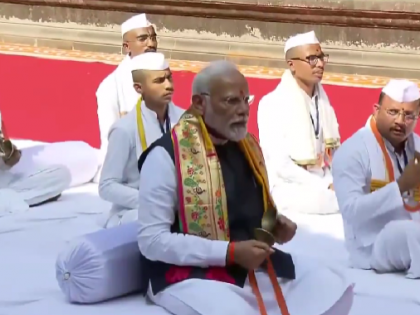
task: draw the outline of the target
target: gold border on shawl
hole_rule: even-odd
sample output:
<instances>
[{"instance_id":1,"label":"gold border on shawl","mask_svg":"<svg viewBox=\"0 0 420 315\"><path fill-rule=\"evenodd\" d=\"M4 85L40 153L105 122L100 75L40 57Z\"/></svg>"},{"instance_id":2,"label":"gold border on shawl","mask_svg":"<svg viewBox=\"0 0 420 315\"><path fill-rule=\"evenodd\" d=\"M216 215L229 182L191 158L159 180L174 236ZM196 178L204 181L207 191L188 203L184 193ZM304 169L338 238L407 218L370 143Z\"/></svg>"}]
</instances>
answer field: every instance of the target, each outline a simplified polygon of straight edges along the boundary
<instances>
[{"instance_id":1,"label":"gold border on shawl","mask_svg":"<svg viewBox=\"0 0 420 315\"><path fill-rule=\"evenodd\" d=\"M340 139L336 139L330 138L329 139L325 139L324 142L325 146L328 148L338 148L340 145Z\"/></svg>"},{"instance_id":2,"label":"gold border on shawl","mask_svg":"<svg viewBox=\"0 0 420 315\"><path fill-rule=\"evenodd\" d=\"M294 163L301 166L312 165L316 165L318 161L317 159L310 159L306 160L293 160Z\"/></svg>"},{"instance_id":3,"label":"gold border on shawl","mask_svg":"<svg viewBox=\"0 0 420 315\"><path fill-rule=\"evenodd\" d=\"M178 140L179 154L179 173L181 176L179 183L182 187L183 196L178 196L183 199L184 209L178 210L183 212L187 226L186 233L215 240L228 240L228 220L226 196L220 164L213 145L205 142L204 130L201 125L200 120L191 110L185 112L178 123L174 128Z\"/></svg>"}]
</instances>

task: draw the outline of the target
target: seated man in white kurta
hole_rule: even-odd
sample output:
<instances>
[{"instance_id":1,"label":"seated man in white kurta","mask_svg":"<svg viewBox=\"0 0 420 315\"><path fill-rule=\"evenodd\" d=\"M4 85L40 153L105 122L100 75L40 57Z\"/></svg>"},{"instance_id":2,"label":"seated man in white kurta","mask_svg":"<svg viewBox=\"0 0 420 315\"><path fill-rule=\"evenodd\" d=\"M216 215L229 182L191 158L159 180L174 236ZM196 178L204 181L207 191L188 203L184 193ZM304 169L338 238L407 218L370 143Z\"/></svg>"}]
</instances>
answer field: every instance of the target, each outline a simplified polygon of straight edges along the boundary
<instances>
[{"instance_id":1,"label":"seated man in white kurta","mask_svg":"<svg viewBox=\"0 0 420 315\"><path fill-rule=\"evenodd\" d=\"M419 220L420 200L419 188L420 184L420 138L413 132L418 119L420 107L420 95L418 87L415 83L405 80L391 80L381 93L373 115L369 119L367 125L355 133L352 137L345 141L334 157L333 164L333 182L344 223L346 242L354 268L373 269L379 272L390 272L401 271L406 272L408 278L420 278L420 224Z\"/></svg>"},{"instance_id":2,"label":"seated man in white kurta","mask_svg":"<svg viewBox=\"0 0 420 315\"><path fill-rule=\"evenodd\" d=\"M91 181L97 172L99 167L98 158L98 150L92 147L86 143L81 141L68 141L52 143L43 143L25 147L21 140L15 140L14 143L21 154L17 163L10 170L11 173L18 175L35 173L41 169L55 168L57 164L65 167L70 176L70 184L65 183L66 188L81 185ZM0 131L6 128L0 114Z\"/></svg>"},{"instance_id":3,"label":"seated man in white kurta","mask_svg":"<svg viewBox=\"0 0 420 315\"><path fill-rule=\"evenodd\" d=\"M10 140L4 140L2 133L0 136L0 217L6 213L10 213L43 204L47 202L54 201L58 199L63 191L68 188L71 180L70 174L66 167L58 165L35 170L31 172L23 173L16 172L12 174L13 167L19 163L22 154Z\"/></svg>"},{"instance_id":4,"label":"seated man in white kurta","mask_svg":"<svg viewBox=\"0 0 420 315\"><path fill-rule=\"evenodd\" d=\"M98 109L97 111L100 129L101 149L101 158L100 163L102 164L107 150L109 130L114 123L116 121L134 108L140 96L133 86L130 62L132 58L146 52L156 52L157 48L157 36L154 28L147 18L145 14L140 14L130 18L121 25L122 43L126 56L116 69L101 82L96 93Z\"/></svg>"},{"instance_id":5,"label":"seated man in white kurta","mask_svg":"<svg viewBox=\"0 0 420 315\"><path fill-rule=\"evenodd\" d=\"M109 134L108 147L101 175L99 186L99 195L105 200L109 201L113 204L111 211L107 216L104 226L109 227L137 220L139 177L137 163L141 154L152 143L170 130L178 121L184 110L171 103L174 90L171 72L163 54L154 52L148 52L133 58L131 62L134 89L143 96L138 102L136 107L112 126Z\"/></svg>"},{"instance_id":6,"label":"seated man in white kurta","mask_svg":"<svg viewBox=\"0 0 420 315\"><path fill-rule=\"evenodd\" d=\"M303 315L347 315L351 307L353 294L351 285L340 270L324 266L313 259L288 254L272 247L275 240L281 243L287 242L295 235L296 225L284 216L277 213L269 192L268 180L263 158L257 140L246 131L249 114L249 94L247 80L232 63L225 61L213 62L196 76L193 83L192 105L169 134L165 134L144 152L139 160L140 180L139 198L138 239L139 248L145 259L142 264L144 275L150 282L148 295L153 302L176 315L230 315L234 314ZM255 230L260 228L263 213L274 213L272 234L268 243L254 239ZM322 290L314 289L322 285Z\"/></svg>"},{"instance_id":7,"label":"seated man in white kurta","mask_svg":"<svg viewBox=\"0 0 420 315\"><path fill-rule=\"evenodd\" d=\"M313 214L329 214L338 212L338 206L332 184L332 177L330 171L330 162L335 149L340 145L340 139L336 115L320 82L323 75L324 68L328 60L328 56L324 53L314 32L309 32L291 37L285 44L285 57L289 67L284 73L280 83L276 89L262 98L258 108L258 123L260 143L266 160L270 183L270 189L278 209Z\"/></svg>"}]
</instances>

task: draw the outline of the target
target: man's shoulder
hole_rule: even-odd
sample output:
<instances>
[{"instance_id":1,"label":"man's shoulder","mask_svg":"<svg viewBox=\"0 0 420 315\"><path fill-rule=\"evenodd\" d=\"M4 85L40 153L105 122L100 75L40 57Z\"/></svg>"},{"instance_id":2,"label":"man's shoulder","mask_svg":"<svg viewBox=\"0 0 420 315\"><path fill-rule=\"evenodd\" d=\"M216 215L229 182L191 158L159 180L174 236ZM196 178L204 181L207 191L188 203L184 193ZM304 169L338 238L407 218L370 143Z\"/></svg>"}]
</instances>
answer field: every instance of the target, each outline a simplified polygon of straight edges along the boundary
<instances>
[{"instance_id":1,"label":"man's shoulder","mask_svg":"<svg viewBox=\"0 0 420 315\"><path fill-rule=\"evenodd\" d=\"M274 90L263 96L259 102L259 109L261 105L263 105L270 104L272 100L276 97L276 90Z\"/></svg>"},{"instance_id":2,"label":"man's shoulder","mask_svg":"<svg viewBox=\"0 0 420 315\"><path fill-rule=\"evenodd\" d=\"M129 63L129 58L127 55L116 68L102 80L98 87L96 94L97 94L101 92L109 92L108 89L114 87L112 86L116 86L117 74L121 72L127 72L127 66Z\"/></svg>"},{"instance_id":3,"label":"man's shoulder","mask_svg":"<svg viewBox=\"0 0 420 315\"><path fill-rule=\"evenodd\" d=\"M366 126L357 131L351 136L343 142L334 155L334 159L346 159L354 157L359 156L359 154L366 154L366 144L364 140L366 135L369 131Z\"/></svg>"},{"instance_id":4,"label":"man's shoulder","mask_svg":"<svg viewBox=\"0 0 420 315\"><path fill-rule=\"evenodd\" d=\"M114 71L109 74L102 80L97 89L96 94L97 95L102 92L106 93L110 91L108 90L113 87L115 84L115 73L116 69L114 69Z\"/></svg>"},{"instance_id":5,"label":"man's shoulder","mask_svg":"<svg viewBox=\"0 0 420 315\"><path fill-rule=\"evenodd\" d=\"M167 133L166 133L161 137L152 143L141 155L138 161L138 170L141 171L141 169L146 159L150 153L154 150L159 147L163 148L169 155L174 162L175 160L175 154L172 140L171 133L169 132Z\"/></svg>"},{"instance_id":6,"label":"man's shoulder","mask_svg":"<svg viewBox=\"0 0 420 315\"><path fill-rule=\"evenodd\" d=\"M115 131L116 131L127 134L127 136L134 135L135 135L136 129L130 116L131 116L130 113L118 119L114 122L110 128L109 133L110 134Z\"/></svg>"}]
</instances>

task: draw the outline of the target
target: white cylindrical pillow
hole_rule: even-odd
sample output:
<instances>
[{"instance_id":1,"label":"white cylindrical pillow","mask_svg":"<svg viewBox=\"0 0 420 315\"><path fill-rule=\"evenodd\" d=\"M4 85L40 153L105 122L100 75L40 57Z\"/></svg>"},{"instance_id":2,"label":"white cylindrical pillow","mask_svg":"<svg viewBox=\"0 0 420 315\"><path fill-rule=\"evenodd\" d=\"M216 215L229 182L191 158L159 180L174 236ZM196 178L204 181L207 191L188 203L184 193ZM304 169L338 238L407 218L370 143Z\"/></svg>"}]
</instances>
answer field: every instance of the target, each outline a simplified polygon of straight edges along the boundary
<instances>
[{"instance_id":1,"label":"white cylindrical pillow","mask_svg":"<svg viewBox=\"0 0 420 315\"><path fill-rule=\"evenodd\" d=\"M59 285L69 302L82 304L95 303L141 291L142 287L141 270L141 257L137 242L137 223L134 222L113 228L100 230L96 232L88 234L69 243L67 247L58 257L56 264L56 277Z\"/></svg>"}]
</instances>

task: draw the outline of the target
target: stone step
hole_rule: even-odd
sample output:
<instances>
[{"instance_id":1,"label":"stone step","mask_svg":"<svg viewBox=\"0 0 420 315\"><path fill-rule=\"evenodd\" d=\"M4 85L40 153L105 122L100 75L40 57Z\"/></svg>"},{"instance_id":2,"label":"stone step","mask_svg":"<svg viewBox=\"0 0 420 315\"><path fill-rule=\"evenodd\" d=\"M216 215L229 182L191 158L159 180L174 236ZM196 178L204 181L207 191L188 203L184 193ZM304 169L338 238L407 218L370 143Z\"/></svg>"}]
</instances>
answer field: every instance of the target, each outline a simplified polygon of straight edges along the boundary
<instances>
[{"instance_id":1,"label":"stone step","mask_svg":"<svg viewBox=\"0 0 420 315\"><path fill-rule=\"evenodd\" d=\"M0 43L0 54L7 54L28 56L51 59L70 60L84 62L100 62L114 65L118 65L124 57L124 55L118 54L111 54L96 52L91 52L50 48L46 47L36 47L28 45L23 45ZM325 84L344 85L370 87L382 87L389 81L388 77L362 75L355 75L325 72L323 81ZM272 78L280 78L285 70L281 68L275 68L256 66L238 65L243 74L249 77ZM170 65L172 70L177 71L190 71L196 73L206 65L206 62L180 60L170 59ZM420 86L420 80L414 80Z\"/></svg>"}]
</instances>

